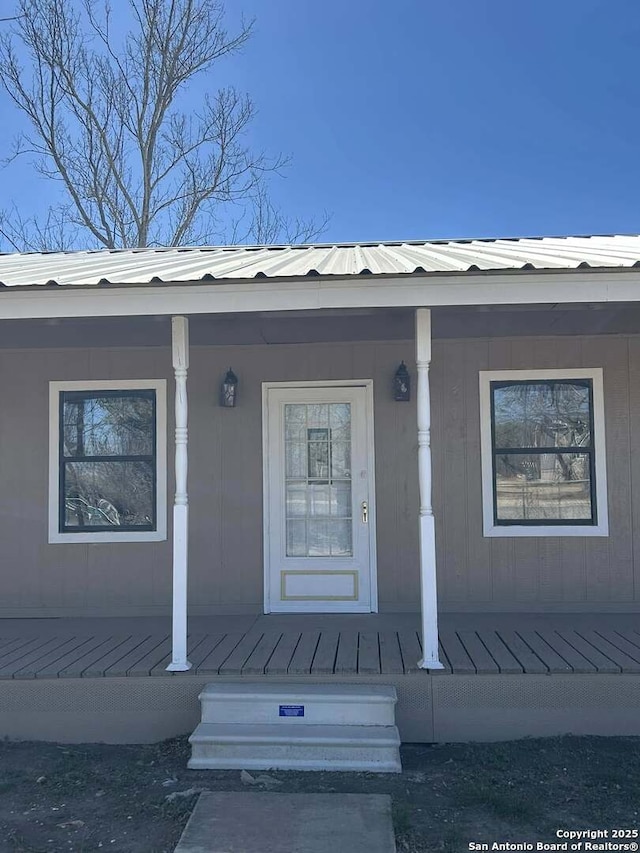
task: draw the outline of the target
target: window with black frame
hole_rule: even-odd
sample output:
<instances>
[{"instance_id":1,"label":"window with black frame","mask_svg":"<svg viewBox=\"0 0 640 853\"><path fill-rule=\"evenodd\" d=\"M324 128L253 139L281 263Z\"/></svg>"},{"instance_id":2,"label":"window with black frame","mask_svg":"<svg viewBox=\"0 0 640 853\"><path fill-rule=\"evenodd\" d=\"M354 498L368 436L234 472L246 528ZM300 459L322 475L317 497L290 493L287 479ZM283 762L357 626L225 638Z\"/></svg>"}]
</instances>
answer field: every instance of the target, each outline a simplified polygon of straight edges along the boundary
<instances>
[{"instance_id":1,"label":"window with black frame","mask_svg":"<svg viewBox=\"0 0 640 853\"><path fill-rule=\"evenodd\" d=\"M60 391L59 468L59 532L126 531L156 531L156 391L152 389L132 390Z\"/></svg>"},{"instance_id":2,"label":"window with black frame","mask_svg":"<svg viewBox=\"0 0 640 853\"><path fill-rule=\"evenodd\" d=\"M597 525L593 412L593 387L591 379L537 379L521 381L491 381L490 386L494 524L503 526L518 525Z\"/></svg>"}]
</instances>

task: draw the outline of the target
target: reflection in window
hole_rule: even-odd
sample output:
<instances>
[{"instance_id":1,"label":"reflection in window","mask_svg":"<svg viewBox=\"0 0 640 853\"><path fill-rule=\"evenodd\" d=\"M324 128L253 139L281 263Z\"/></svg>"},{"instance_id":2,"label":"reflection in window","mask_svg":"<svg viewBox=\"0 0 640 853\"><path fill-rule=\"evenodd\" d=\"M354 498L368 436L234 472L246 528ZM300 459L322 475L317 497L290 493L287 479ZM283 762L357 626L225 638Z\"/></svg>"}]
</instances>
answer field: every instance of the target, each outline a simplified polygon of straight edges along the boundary
<instances>
[{"instance_id":1,"label":"reflection in window","mask_svg":"<svg viewBox=\"0 0 640 853\"><path fill-rule=\"evenodd\" d=\"M156 529L156 395L154 390L131 391L61 392L60 404L60 532L116 530L148 531Z\"/></svg>"},{"instance_id":2,"label":"reflection in window","mask_svg":"<svg viewBox=\"0 0 640 853\"><path fill-rule=\"evenodd\" d=\"M520 524L596 524L594 451L592 443L593 429L593 401L592 380L554 380L491 382L494 519L497 525Z\"/></svg>"},{"instance_id":3,"label":"reflection in window","mask_svg":"<svg viewBox=\"0 0 640 853\"><path fill-rule=\"evenodd\" d=\"M286 556L293 557L352 556L351 442L351 407L349 403L328 403L324 404L285 404L285 482Z\"/></svg>"}]
</instances>

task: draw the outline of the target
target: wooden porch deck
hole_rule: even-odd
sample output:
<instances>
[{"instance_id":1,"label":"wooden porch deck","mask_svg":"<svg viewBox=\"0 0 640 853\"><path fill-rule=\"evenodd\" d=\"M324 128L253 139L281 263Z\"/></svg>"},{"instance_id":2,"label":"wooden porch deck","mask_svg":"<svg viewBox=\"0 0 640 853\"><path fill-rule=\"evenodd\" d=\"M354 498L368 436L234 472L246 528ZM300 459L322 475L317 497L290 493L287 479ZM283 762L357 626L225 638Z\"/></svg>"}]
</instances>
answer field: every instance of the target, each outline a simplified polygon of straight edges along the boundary
<instances>
[{"instance_id":1,"label":"wooden porch deck","mask_svg":"<svg viewBox=\"0 0 640 853\"><path fill-rule=\"evenodd\" d=\"M215 617L194 619L189 639L189 660L194 664L190 672L173 676L267 676L392 676L416 674L421 649L416 616L404 614L366 617ZM546 616L527 614L459 614L441 617L440 641L441 659L446 668L431 674L471 675L640 673L640 614L573 614ZM166 676L172 642L166 620L136 619L8 620L0 623L0 680Z\"/></svg>"}]
</instances>

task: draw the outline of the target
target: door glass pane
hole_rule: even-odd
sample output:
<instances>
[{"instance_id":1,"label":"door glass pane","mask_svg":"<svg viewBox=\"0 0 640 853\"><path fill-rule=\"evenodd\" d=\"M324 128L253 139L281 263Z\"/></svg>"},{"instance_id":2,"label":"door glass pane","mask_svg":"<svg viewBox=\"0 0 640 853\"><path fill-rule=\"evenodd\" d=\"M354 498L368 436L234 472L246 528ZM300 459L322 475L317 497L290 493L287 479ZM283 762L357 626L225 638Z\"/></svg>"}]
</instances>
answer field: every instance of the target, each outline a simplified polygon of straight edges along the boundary
<instances>
[{"instance_id":1,"label":"door glass pane","mask_svg":"<svg viewBox=\"0 0 640 853\"><path fill-rule=\"evenodd\" d=\"M351 484L347 481L336 481L331 487L331 515L335 517L348 518L351 516Z\"/></svg>"},{"instance_id":2,"label":"door glass pane","mask_svg":"<svg viewBox=\"0 0 640 853\"><path fill-rule=\"evenodd\" d=\"M321 481L328 481L329 476L330 454L330 432L329 428L310 428L307 430L308 442L308 475L309 479Z\"/></svg>"},{"instance_id":3,"label":"door glass pane","mask_svg":"<svg viewBox=\"0 0 640 853\"><path fill-rule=\"evenodd\" d=\"M333 439L337 441L340 440L350 440L350 430L351 426L350 421L351 418L350 405L343 403L341 404L330 404L329 409L329 421Z\"/></svg>"},{"instance_id":4,"label":"door glass pane","mask_svg":"<svg viewBox=\"0 0 640 853\"><path fill-rule=\"evenodd\" d=\"M287 556L300 557L307 556L306 520L292 519L287 519L286 527L287 533Z\"/></svg>"},{"instance_id":5,"label":"door glass pane","mask_svg":"<svg viewBox=\"0 0 640 853\"><path fill-rule=\"evenodd\" d=\"M329 406L326 404L311 404L306 406L307 412L307 428L327 428L329 425Z\"/></svg>"},{"instance_id":6,"label":"door glass pane","mask_svg":"<svg viewBox=\"0 0 640 853\"><path fill-rule=\"evenodd\" d=\"M306 416L306 405L287 405L286 426L286 438L288 441L305 442Z\"/></svg>"},{"instance_id":7,"label":"door glass pane","mask_svg":"<svg viewBox=\"0 0 640 853\"><path fill-rule=\"evenodd\" d=\"M285 445L285 470L287 479L294 478L299 479L306 478L307 474L305 460L305 456L307 449L307 445L295 442L287 441Z\"/></svg>"},{"instance_id":8,"label":"door glass pane","mask_svg":"<svg viewBox=\"0 0 640 853\"><path fill-rule=\"evenodd\" d=\"M350 472L351 464L350 458L351 454L351 447L350 442L341 441L332 443L332 451L331 460L332 474L333 478L346 479L350 478L351 470Z\"/></svg>"},{"instance_id":9,"label":"door glass pane","mask_svg":"<svg viewBox=\"0 0 640 853\"><path fill-rule=\"evenodd\" d=\"M288 482L286 485L286 518L306 517L307 490L306 483Z\"/></svg>"},{"instance_id":10,"label":"door glass pane","mask_svg":"<svg viewBox=\"0 0 640 853\"><path fill-rule=\"evenodd\" d=\"M351 522L348 518L339 520L333 520L329 522L331 549L332 556L349 556L351 553Z\"/></svg>"},{"instance_id":11,"label":"door glass pane","mask_svg":"<svg viewBox=\"0 0 640 853\"><path fill-rule=\"evenodd\" d=\"M352 531L351 435L351 403L323 403L319 404L286 404L284 408L285 470L286 554L292 557L347 557L353 555Z\"/></svg>"},{"instance_id":12,"label":"door glass pane","mask_svg":"<svg viewBox=\"0 0 640 853\"><path fill-rule=\"evenodd\" d=\"M329 535L329 522L318 518L310 518L307 523L308 529L308 556L328 556L331 552L331 543Z\"/></svg>"}]
</instances>

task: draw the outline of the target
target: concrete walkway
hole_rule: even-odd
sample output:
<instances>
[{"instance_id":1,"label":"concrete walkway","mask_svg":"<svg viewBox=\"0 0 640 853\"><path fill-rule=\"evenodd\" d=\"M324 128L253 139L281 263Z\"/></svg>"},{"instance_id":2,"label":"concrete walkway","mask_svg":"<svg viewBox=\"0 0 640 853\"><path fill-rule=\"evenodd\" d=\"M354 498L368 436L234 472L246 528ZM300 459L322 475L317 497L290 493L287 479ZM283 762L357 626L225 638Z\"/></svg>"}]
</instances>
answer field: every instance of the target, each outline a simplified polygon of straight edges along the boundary
<instances>
[{"instance_id":1,"label":"concrete walkway","mask_svg":"<svg viewBox=\"0 0 640 853\"><path fill-rule=\"evenodd\" d=\"M395 853L396 849L391 816L391 798L387 795L335 794L294 794L255 792L206 792L201 795L174 853L340 853Z\"/></svg>"}]
</instances>

